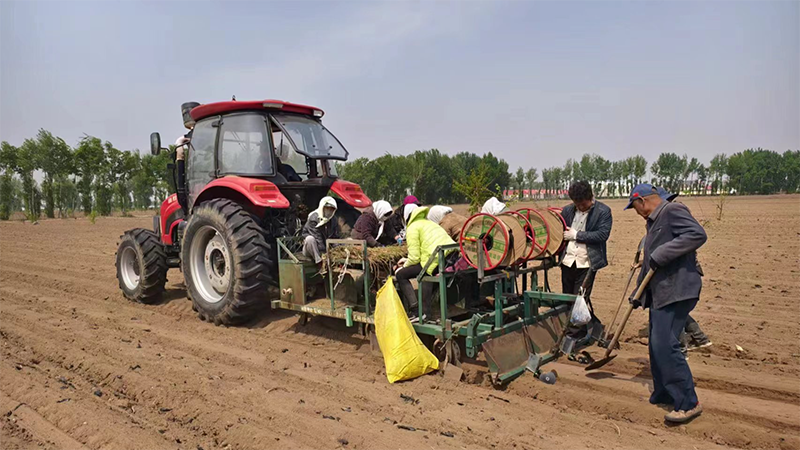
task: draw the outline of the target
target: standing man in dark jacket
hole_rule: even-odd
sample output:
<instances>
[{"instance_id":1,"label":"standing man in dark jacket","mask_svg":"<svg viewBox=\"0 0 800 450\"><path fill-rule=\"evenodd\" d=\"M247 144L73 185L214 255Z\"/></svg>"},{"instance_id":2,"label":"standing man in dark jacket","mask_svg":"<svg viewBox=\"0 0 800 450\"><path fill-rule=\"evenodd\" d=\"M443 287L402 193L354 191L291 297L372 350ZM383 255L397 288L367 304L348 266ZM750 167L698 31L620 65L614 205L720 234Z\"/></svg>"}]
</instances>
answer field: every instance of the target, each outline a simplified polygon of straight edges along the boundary
<instances>
[{"instance_id":1,"label":"standing man in dark jacket","mask_svg":"<svg viewBox=\"0 0 800 450\"><path fill-rule=\"evenodd\" d=\"M564 207L561 214L569 228L563 234L568 243L561 255L562 292L577 295L586 281L584 296L588 300L593 286L595 273L608 265L606 243L609 238L613 222L610 207L594 199L590 184L585 181L578 181L571 185L568 192L573 203ZM578 339L582 338L587 332L587 326L571 327L568 335Z\"/></svg>"},{"instance_id":2,"label":"standing man in dark jacket","mask_svg":"<svg viewBox=\"0 0 800 450\"><path fill-rule=\"evenodd\" d=\"M680 339L681 343L681 350L684 355L689 351L709 347L713 344L708 337L702 330L696 321L690 314L687 318L687 323ZM679 195L668 192L664 187L656 187L658 194L664 201L671 202ZM703 271L698 260L698 273L703 277Z\"/></svg>"},{"instance_id":3,"label":"standing man in dark jacket","mask_svg":"<svg viewBox=\"0 0 800 450\"><path fill-rule=\"evenodd\" d=\"M644 245L643 266L639 276L639 284L650 269L654 269L655 273L645 290L643 304L634 303L635 307L642 306L649 309L649 342L650 364L654 388L649 402L653 404L671 404L674 410L665 416L665 420L676 423L687 422L700 414L702 409L696 394L690 369L680 350L679 336L685 327L688 315L698 302L702 284L701 275L698 270L696 252L706 241L707 237L703 227L694 219L685 204L665 202L651 184L639 184L632 192L626 209L632 208L647 221L647 232Z\"/></svg>"}]
</instances>

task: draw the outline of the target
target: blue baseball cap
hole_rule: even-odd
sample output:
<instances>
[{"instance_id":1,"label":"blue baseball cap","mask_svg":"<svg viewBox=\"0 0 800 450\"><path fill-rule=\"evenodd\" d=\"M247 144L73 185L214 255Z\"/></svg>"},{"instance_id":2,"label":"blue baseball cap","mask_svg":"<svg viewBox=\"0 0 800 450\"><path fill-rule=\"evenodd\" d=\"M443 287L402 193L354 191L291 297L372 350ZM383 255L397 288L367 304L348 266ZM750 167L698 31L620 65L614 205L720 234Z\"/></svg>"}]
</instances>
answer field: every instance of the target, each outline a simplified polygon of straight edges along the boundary
<instances>
[{"instance_id":1,"label":"blue baseball cap","mask_svg":"<svg viewBox=\"0 0 800 450\"><path fill-rule=\"evenodd\" d=\"M675 194L668 192L665 188L661 187L657 187L656 189L658 193L659 196L664 200L670 202L671 202L680 194Z\"/></svg>"},{"instance_id":2,"label":"blue baseball cap","mask_svg":"<svg viewBox=\"0 0 800 450\"><path fill-rule=\"evenodd\" d=\"M650 184L646 183L642 183L634 187L630 194L629 201L624 210L630 209L634 201L638 199L652 195L658 195L658 190Z\"/></svg>"}]
</instances>

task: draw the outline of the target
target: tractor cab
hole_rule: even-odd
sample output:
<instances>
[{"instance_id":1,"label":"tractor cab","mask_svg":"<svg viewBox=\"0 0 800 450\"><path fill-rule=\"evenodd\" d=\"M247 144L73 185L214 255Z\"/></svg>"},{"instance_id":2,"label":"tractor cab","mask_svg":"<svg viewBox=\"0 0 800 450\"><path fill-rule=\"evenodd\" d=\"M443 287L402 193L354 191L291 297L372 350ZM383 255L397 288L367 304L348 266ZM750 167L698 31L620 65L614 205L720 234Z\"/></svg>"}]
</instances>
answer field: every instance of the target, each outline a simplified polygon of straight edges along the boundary
<instances>
[{"instance_id":1,"label":"tractor cab","mask_svg":"<svg viewBox=\"0 0 800 450\"><path fill-rule=\"evenodd\" d=\"M186 156L185 180L178 180L178 186L184 181L189 210L214 180L225 177L243 177L265 180L277 187L284 196L293 196L302 192L318 199L325 195L337 179L335 161L346 161L349 153L341 143L321 122L323 111L314 107L272 100L260 101L232 101L197 105L189 111L192 121L185 121L192 127L190 146ZM152 145L160 147L160 137L156 137Z\"/></svg>"},{"instance_id":2,"label":"tractor cab","mask_svg":"<svg viewBox=\"0 0 800 450\"><path fill-rule=\"evenodd\" d=\"M371 204L358 185L338 179L335 164L348 159L348 152L342 144L322 123L323 110L314 107L275 100L258 101L229 101L205 104L187 103L182 106L185 127L190 128L190 141L183 163L176 161L174 177L177 193L173 201L164 203L160 217L165 243L171 244L177 241L178 220L188 215L197 205L214 198L230 198L258 217L272 216L266 221L275 235L293 234L318 202L331 191L338 196L340 226L348 231L360 213L356 208L364 208ZM155 154L161 150L160 136L154 132L151 136L151 151Z\"/></svg>"}]
</instances>

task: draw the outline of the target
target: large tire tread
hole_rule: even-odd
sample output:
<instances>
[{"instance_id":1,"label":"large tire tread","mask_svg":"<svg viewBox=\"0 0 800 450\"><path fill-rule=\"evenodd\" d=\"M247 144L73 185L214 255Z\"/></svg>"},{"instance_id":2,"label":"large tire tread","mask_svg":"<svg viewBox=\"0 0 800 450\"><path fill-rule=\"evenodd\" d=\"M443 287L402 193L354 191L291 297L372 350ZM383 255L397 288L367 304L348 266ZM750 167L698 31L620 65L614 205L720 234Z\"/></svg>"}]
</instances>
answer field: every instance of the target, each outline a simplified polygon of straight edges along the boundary
<instances>
[{"instance_id":1,"label":"large tire tread","mask_svg":"<svg viewBox=\"0 0 800 450\"><path fill-rule=\"evenodd\" d=\"M259 223L258 218L245 210L237 203L228 199L215 199L202 203L191 217L219 215L225 225L232 244L230 251L233 262L232 273L232 288L221 301L223 304L222 308L215 310L208 308L194 298L193 290L187 282L187 291L201 320L206 320L217 325L230 325L239 324L252 318L262 309L269 306L268 301L272 286L277 286L277 249ZM185 239L185 253L182 261L188 261L188 243ZM191 276L188 270L183 270L187 279Z\"/></svg>"},{"instance_id":2,"label":"large tire tread","mask_svg":"<svg viewBox=\"0 0 800 450\"><path fill-rule=\"evenodd\" d=\"M140 277L139 286L133 291L128 290L119 274L119 258L116 258L115 264L117 271L119 285L125 297L132 301L148 304L156 303L161 300L164 293L168 270L166 252L163 245L155 233L147 229L137 228L124 232L120 237L120 249L123 244L132 245L143 267L140 266Z\"/></svg>"}]
</instances>

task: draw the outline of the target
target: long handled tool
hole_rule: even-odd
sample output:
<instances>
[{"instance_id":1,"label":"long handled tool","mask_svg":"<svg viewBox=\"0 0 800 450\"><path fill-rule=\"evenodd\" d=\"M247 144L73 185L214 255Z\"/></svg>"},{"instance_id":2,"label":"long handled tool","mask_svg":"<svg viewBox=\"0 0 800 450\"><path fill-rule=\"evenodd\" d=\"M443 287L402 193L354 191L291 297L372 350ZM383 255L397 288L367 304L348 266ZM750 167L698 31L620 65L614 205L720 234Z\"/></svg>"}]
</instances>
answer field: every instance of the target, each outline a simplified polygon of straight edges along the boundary
<instances>
[{"instance_id":1,"label":"long handled tool","mask_svg":"<svg viewBox=\"0 0 800 450\"><path fill-rule=\"evenodd\" d=\"M643 238L639 245L632 264L627 282L620 301L612 320L609 324L607 330L609 331L603 340L608 341L612 339L614 335L612 331L622 307L623 304L627 297L628 290L638 267L638 265L642 251L644 241Z\"/></svg>"},{"instance_id":2,"label":"long handled tool","mask_svg":"<svg viewBox=\"0 0 800 450\"><path fill-rule=\"evenodd\" d=\"M615 358L617 355L611 355L619 340L623 330L634 308L633 302L631 302L624 315L615 333L612 341L606 350L604 357L587 366L585 369L587 371L597 369L603 366ZM633 298L634 301L638 301L641 297L645 289L655 272L655 269L650 269L639 286Z\"/></svg>"}]
</instances>

